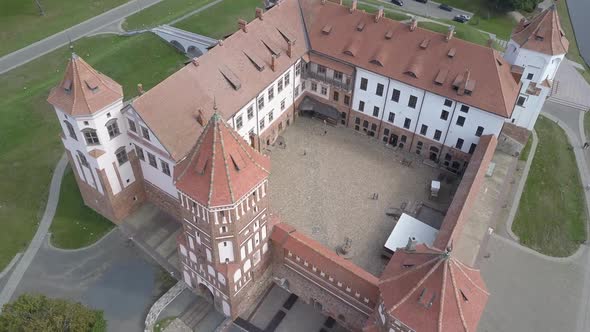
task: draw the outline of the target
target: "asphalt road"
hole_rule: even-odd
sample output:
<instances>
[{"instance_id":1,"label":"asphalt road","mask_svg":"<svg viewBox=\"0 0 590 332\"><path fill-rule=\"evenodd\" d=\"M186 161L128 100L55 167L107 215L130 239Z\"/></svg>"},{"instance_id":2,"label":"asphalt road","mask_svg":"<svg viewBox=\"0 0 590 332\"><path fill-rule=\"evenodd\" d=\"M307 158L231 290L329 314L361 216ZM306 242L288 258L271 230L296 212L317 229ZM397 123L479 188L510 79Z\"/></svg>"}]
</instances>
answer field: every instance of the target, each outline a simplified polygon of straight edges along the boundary
<instances>
[{"instance_id":1,"label":"asphalt road","mask_svg":"<svg viewBox=\"0 0 590 332\"><path fill-rule=\"evenodd\" d=\"M425 4L414 0L404 0L404 5L400 7L396 5L392 5L402 10L416 14L422 16L436 18L453 20L451 19L455 16L461 14L472 16L473 14L469 12L458 9L453 8L453 11L451 12L446 11L439 8L439 3L431 1ZM390 1L383 0L382 2L390 3Z\"/></svg>"}]
</instances>

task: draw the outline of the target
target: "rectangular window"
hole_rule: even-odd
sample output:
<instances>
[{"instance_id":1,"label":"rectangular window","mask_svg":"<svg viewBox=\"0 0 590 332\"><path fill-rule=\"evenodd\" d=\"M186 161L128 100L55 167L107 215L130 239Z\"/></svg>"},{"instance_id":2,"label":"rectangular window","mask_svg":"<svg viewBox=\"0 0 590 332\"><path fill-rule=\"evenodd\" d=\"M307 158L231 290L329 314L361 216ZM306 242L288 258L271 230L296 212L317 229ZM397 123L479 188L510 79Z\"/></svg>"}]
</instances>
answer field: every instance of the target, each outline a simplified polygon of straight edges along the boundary
<instances>
[{"instance_id":1,"label":"rectangular window","mask_svg":"<svg viewBox=\"0 0 590 332\"><path fill-rule=\"evenodd\" d=\"M301 71L301 61L296 64L295 75L298 76L300 75Z\"/></svg>"},{"instance_id":2,"label":"rectangular window","mask_svg":"<svg viewBox=\"0 0 590 332\"><path fill-rule=\"evenodd\" d=\"M409 129L411 125L411 119L407 118L406 118L404 122L404 128Z\"/></svg>"},{"instance_id":3,"label":"rectangular window","mask_svg":"<svg viewBox=\"0 0 590 332\"><path fill-rule=\"evenodd\" d=\"M449 115L449 112L444 110L442 110L441 114L440 119L445 120L447 120Z\"/></svg>"},{"instance_id":4,"label":"rectangular window","mask_svg":"<svg viewBox=\"0 0 590 332\"><path fill-rule=\"evenodd\" d=\"M364 112L364 109L365 105L364 101L359 101L359 106L358 108L360 112Z\"/></svg>"},{"instance_id":5,"label":"rectangular window","mask_svg":"<svg viewBox=\"0 0 590 332\"><path fill-rule=\"evenodd\" d=\"M166 162L162 160L160 160L161 164L162 170L163 173L169 176L171 175L170 170L169 164Z\"/></svg>"},{"instance_id":6,"label":"rectangular window","mask_svg":"<svg viewBox=\"0 0 590 332\"><path fill-rule=\"evenodd\" d=\"M390 112L388 116L388 122L393 123L394 123L395 115L393 112Z\"/></svg>"},{"instance_id":7,"label":"rectangular window","mask_svg":"<svg viewBox=\"0 0 590 332\"><path fill-rule=\"evenodd\" d=\"M391 100L395 102L398 102L400 97L401 92L399 91L401 90L394 89L392 93L392 97Z\"/></svg>"},{"instance_id":8,"label":"rectangular window","mask_svg":"<svg viewBox=\"0 0 590 332\"><path fill-rule=\"evenodd\" d=\"M528 73L527 76L527 80L532 80L534 76L534 74L532 73Z\"/></svg>"},{"instance_id":9,"label":"rectangular window","mask_svg":"<svg viewBox=\"0 0 590 332\"><path fill-rule=\"evenodd\" d=\"M149 141L150 139L150 135L148 129L142 126L141 128L142 136L145 139Z\"/></svg>"},{"instance_id":10,"label":"rectangular window","mask_svg":"<svg viewBox=\"0 0 590 332\"><path fill-rule=\"evenodd\" d=\"M468 113L469 110L469 106L465 105L462 105L460 109L461 112Z\"/></svg>"},{"instance_id":11,"label":"rectangular window","mask_svg":"<svg viewBox=\"0 0 590 332\"><path fill-rule=\"evenodd\" d=\"M273 110L272 110L268 113L269 123L273 121L274 117Z\"/></svg>"},{"instance_id":12,"label":"rectangular window","mask_svg":"<svg viewBox=\"0 0 590 332\"><path fill-rule=\"evenodd\" d=\"M326 94L327 96L327 87L323 86L321 86L321 94L325 96Z\"/></svg>"},{"instance_id":13,"label":"rectangular window","mask_svg":"<svg viewBox=\"0 0 590 332\"><path fill-rule=\"evenodd\" d=\"M379 115L379 107L375 106L374 105L373 115L374 117L378 117Z\"/></svg>"},{"instance_id":14,"label":"rectangular window","mask_svg":"<svg viewBox=\"0 0 590 332\"><path fill-rule=\"evenodd\" d=\"M263 128L264 130L265 124L265 120L264 118L260 120L259 123L260 130L262 131Z\"/></svg>"},{"instance_id":15,"label":"rectangular window","mask_svg":"<svg viewBox=\"0 0 590 332\"><path fill-rule=\"evenodd\" d=\"M122 148L117 149L117 151L115 152L117 160L119 165L122 165L128 161L128 156L126 152L125 147L120 147Z\"/></svg>"},{"instance_id":16,"label":"rectangular window","mask_svg":"<svg viewBox=\"0 0 590 332\"><path fill-rule=\"evenodd\" d=\"M336 91L334 91L333 94L333 99L334 101L338 101L339 99L339 93Z\"/></svg>"},{"instance_id":17,"label":"rectangular window","mask_svg":"<svg viewBox=\"0 0 590 332\"><path fill-rule=\"evenodd\" d=\"M90 145L95 145L99 144L99 140L97 135L96 130L90 129L84 131L84 136L87 144Z\"/></svg>"},{"instance_id":18,"label":"rectangular window","mask_svg":"<svg viewBox=\"0 0 590 332\"><path fill-rule=\"evenodd\" d=\"M241 114L240 116L236 118L236 129L238 130L242 128L243 124L243 120Z\"/></svg>"},{"instance_id":19,"label":"rectangular window","mask_svg":"<svg viewBox=\"0 0 590 332\"><path fill-rule=\"evenodd\" d=\"M471 145L468 153L471 154L473 154L477 146L477 144L473 143Z\"/></svg>"},{"instance_id":20,"label":"rectangular window","mask_svg":"<svg viewBox=\"0 0 590 332\"><path fill-rule=\"evenodd\" d=\"M440 141L441 136L442 132L439 130L435 130L434 139L438 141Z\"/></svg>"},{"instance_id":21,"label":"rectangular window","mask_svg":"<svg viewBox=\"0 0 590 332\"><path fill-rule=\"evenodd\" d=\"M285 105L286 101L284 98L281 102L281 106L280 104L281 110L283 110L285 109Z\"/></svg>"},{"instance_id":22,"label":"rectangular window","mask_svg":"<svg viewBox=\"0 0 590 332\"><path fill-rule=\"evenodd\" d=\"M315 92L317 91L317 83L313 82L311 84L311 90Z\"/></svg>"},{"instance_id":23,"label":"rectangular window","mask_svg":"<svg viewBox=\"0 0 590 332\"><path fill-rule=\"evenodd\" d=\"M283 88L283 79L281 78L280 77L277 83L277 92L280 93L282 92Z\"/></svg>"},{"instance_id":24,"label":"rectangular window","mask_svg":"<svg viewBox=\"0 0 590 332\"><path fill-rule=\"evenodd\" d=\"M274 97L274 86L270 86L267 91L268 95L268 97L269 103Z\"/></svg>"},{"instance_id":25,"label":"rectangular window","mask_svg":"<svg viewBox=\"0 0 590 332\"><path fill-rule=\"evenodd\" d=\"M377 85L376 91L376 95L381 96L383 96L384 85L379 83Z\"/></svg>"},{"instance_id":26,"label":"rectangular window","mask_svg":"<svg viewBox=\"0 0 590 332\"><path fill-rule=\"evenodd\" d=\"M252 119L254 116L254 114L253 105L250 105L247 110L247 116L248 120Z\"/></svg>"},{"instance_id":27,"label":"rectangular window","mask_svg":"<svg viewBox=\"0 0 590 332\"><path fill-rule=\"evenodd\" d=\"M148 157L148 161L149 163L152 167L157 168L157 166L156 157L154 155L149 152L147 152Z\"/></svg>"},{"instance_id":28,"label":"rectangular window","mask_svg":"<svg viewBox=\"0 0 590 332\"><path fill-rule=\"evenodd\" d=\"M258 99L258 108L260 111L263 107L264 109L264 96L260 96Z\"/></svg>"},{"instance_id":29,"label":"rectangular window","mask_svg":"<svg viewBox=\"0 0 590 332\"><path fill-rule=\"evenodd\" d=\"M136 124L134 120L128 118L127 120L128 122L129 128L131 131L136 133L137 131Z\"/></svg>"},{"instance_id":30,"label":"rectangular window","mask_svg":"<svg viewBox=\"0 0 590 332\"><path fill-rule=\"evenodd\" d=\"M356 117L355 120L355 124L358 124L356 125L360 124L360 120L361 122L360 118Z\"/></svg>"},{"instance_id":31,"label":"rectangular window","mask_svg":"<svg viewBox=\"0 0 590 332\"><path fill-rule=\"evenodd\" d=\"M458 116L456 123L456 125L461 126L463 126L465 122L465 117L461 116Z\"/></svg>"},{"instance_id":32,"label":"rectangular window","mask_svg":"<svg viewBox=\"0 0 590 332\"><path fill-rule=\"evenodd\" d=\"M416 107L417 101L417 97L415 96L410 96L408 104L408 107L413 108L415 109Z\"/></svg>"},{"instance_id":33,"label":"rectangular window","mask_svg":"<svg viewBox=\"0 0 590 332\"><path fill-rule=\"evenodd\" d=\"M334 71L333 76L334 80L341 81L342 81L343 77L343 73L338 71Z\"/></svg>"},{"instance_id":34,"label":"rectangular window","mask_svg":"<svg viewBox=\"0 0 590 332\"><path fill-rule=\"evenodd\" d=\"M451 107L452 105L452 101L448 99L445 99L444 104L444 106Z\"/></svg>"},{"instance_id":35,"label":"rectangular window","mask_svg":"<svg viewBox=\"0 0 590 332\"><path fill-rule=\"evenodd\" d=\"M407 139L407 136L403 135L400 137L400 141L403 143L406 143Z\"/></svg>"},{"instance_id":36,"label":"rectangular window","mask_svg":"<svg viewBox=\"0 0 590 332\"><path fill-rule=\"evenodd\" d=\"M459 138L458 138L456 143L456 147L457 149L461 149L463 145L464 141L463 139Z\"/></svg>"},{"instance_id":37,"label":"rectangular window","mask_svg":"<svg viewBox=\"0 0 590 332\"><path fill-rule=\"evenodd\" d=\"M289 72L285 74L283 78L284 80L284 85L285 87L289 86L290 82L290 72Z\"/></svg>"},{"instance_id":38,"label":"rectangular window","mask_svg":"<svg viewBox=\"0 0 590 332\"><path fill-rule=\"evenodd\" d=\"M365 91L367 90L368 80L365 78L361 78L360 89Z\"/></svg>"},{"instance_id":39,"label":"rectangular window","mask_svg":"<svg viewBox=\"0 0 590 332\"><path fill-rule=\"evenodd\" d=\"M517 105L519 106L523 106L526 100L526 97L523 96L519 96L517 101Z\"/></svg>"},{"instance_id":40,"label":"rectangular window","mask_svg":"<svg viewBox=\"0 0 590 332\"><path fill-rule=\"evenodd\" d=\"M427 135L428 126L426 125L421 125L421 127L420 134L423 135Z\"/></svg>"},{"instance_id":41,"label":"rectangular window","mask_svg":"<svg viewBox=\"0 0 590 332\"><path fill-rule=\"evenodd\" d=\"M317 68L317 72L321 74L326 74L326 67L322 65L319 65L318 63Z\"/></svg>"},{"instance_id":42,"label":"rectangular window","mask_svg":"<svg viewBox=\"0 0 590 332\"><path fill-rule=\"evenodd\" d=\"M350 97L349 95L345 95L344 98L344 104L346 105L350 105Z\"/></svg>"},{"instance_id":43,"label":"rectangular window","mask_svg":"<svg viewBox=\"0 0 590 332\"><path fill-rule=\"evenodd\" d=\"M479 126L478 126L476 131L475 136L480 137L482 136L484 129L483 127Z\"/></svg>"},{"instance_id":44,"label":"rectangular window","mask_svg":"<svg viewBox=\"0 0 590 332\"><path fill-rule=\"evenodd\" d=\"M295 90L294 92L295 96L298 96L299 94L299 90L300 86L298 85L297 85L294 90Z\"/></svg>"},{"instance_id":45,"label":"rectangular window","mask_svg":"<svg viewBox=\"0 0 590 332\"><path fill-rule=\"evenodd\" d=\"M137 155L140 160L145 161L145 157L144 152L142 148L136 145L135 146L135 150Z\"/></svg>"}]
</instances>

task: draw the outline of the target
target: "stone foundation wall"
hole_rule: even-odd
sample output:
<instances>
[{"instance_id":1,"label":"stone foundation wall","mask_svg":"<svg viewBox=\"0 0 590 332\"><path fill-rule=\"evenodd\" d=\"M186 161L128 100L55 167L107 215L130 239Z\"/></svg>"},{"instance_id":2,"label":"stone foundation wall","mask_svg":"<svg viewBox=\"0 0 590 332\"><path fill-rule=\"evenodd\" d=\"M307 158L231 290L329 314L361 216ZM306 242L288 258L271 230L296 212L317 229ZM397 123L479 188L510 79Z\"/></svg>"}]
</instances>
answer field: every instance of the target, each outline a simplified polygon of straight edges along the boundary
<instances>
[{"instance_id":1,"label":"stone foundation wall","mask_svg":"<svg viewBox=\"0 0 590 332\"><path fill-rule=\"evenodd\" d=\"M263 261L261 261L252 274L252 280L234 297L230 298L233 320L239 316L248 317L254 310L264 294L272 284L271 255L266 255L267 258Z\"/></svg>"},{"instance_id":2,"label":"stone foundation wall","mask_svg":"<svg viewBox=\"0 0 590 332\"><path fill-rule=\"evenodd\" d=\"M525 128L519 127L509 123L505 123L499 136L497 149L513 156L519 156L522 151L526 145L531 132Z\"/></svg>"},{"instance_id":3,"label":"stone foundation wall","mask_svg":"<svg viewBox=\"0 0 590 332\"><path fill-rule=\"evenodd\" d=\"M179 222L183 221L182 220L180 201L174 197L163 191L147 181L144 181L145 191L147 200L172 216Z\"/></svg>"}]
</instances>

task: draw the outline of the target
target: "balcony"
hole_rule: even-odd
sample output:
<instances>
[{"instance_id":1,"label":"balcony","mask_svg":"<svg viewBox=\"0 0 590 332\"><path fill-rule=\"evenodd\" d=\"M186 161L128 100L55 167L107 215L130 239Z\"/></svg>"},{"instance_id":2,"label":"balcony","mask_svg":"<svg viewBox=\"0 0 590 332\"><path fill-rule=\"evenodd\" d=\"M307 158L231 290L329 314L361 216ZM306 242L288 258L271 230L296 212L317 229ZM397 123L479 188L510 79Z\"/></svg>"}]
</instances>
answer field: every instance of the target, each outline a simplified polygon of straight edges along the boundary
<instances>
[{"instance_id":1,"label":"balcony","mask_svg":"<svg viewBox=\"0 0 590 332\"><path fill-rule=\"evenodd\" d=\"M345 82L329 77L325 74L322 74L308 70L304 71L302 75L304 79L312 79L328 84L332 86L348 92L352 92L352 83L350 79L351 78L347 78Z\"/></svg>"}]
</instances>

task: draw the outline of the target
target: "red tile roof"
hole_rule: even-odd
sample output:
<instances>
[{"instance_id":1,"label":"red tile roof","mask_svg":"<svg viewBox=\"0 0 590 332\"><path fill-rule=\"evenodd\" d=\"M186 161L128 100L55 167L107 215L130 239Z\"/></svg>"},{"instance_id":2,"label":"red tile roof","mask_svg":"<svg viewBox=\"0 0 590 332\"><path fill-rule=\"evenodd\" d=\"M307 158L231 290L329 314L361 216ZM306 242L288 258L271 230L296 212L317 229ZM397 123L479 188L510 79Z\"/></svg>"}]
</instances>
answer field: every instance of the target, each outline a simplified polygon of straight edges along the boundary
<instances>
[{"instance_id":1,"label":"red tile roof","mask_svg":"<svg viewBox=\"0 0 590 332\"><path fill-rule=\"evenodd\" d=\"M561 26L558 14L555 5L553 5L542 12L530 21L522 21L515 29L512 34L511 38L523 48L546 54L553 55L566 54L569 47L569 43Z\"/></svg>"},{"instance_id":2,"label":"red tile roof","mask_svg":"<svg viewBox=\"0 0 590 332\"><path fill-rule=\"evenodd\" d=\"M380 279L379 286L384 305L385 311L415 331L427 332L434 331L442 332L475 331L488 299L489 294L479 271L469 267L454 258L452 253L430 248L424 245L418 245L415 251L410 251L405 249L397 250L388 264Z\"/></svg>"},{"instance_id":3,"label":"red tile roof","mask_svg":"<svg viewBox=\"0 0 590 332\"><path fill-rule=\"evenodd\" d=\"M316 0L301 0L307 30L313 51L405 83L464 103L504 117L510 117L519 91L519 84L511 75L510 66L497 51L456 38L446 39L446 35L420 28L410 31L408 25L387 18L383 18L375 22L374 15L357 10L351 12L349 8L330 2L323 4ZM477 85L471 95L461 94L454 90L452 84L456 77L464 74L466 70L470 70L470 79ZM441 69L448 70L445 81L442 85L435 83L435 78ZM332 27L329 34L323 33L321 29L329 23ZM357 28L360 22L365 24L361 32ZM447 55L454 48L454 56Z\"/></svg>"},{"instance_id":4,"label":"red tile roof","mask_svg":"<svg viewBox=\"0 0 590 332\"><path fill-rule=\"evenodd\" d=\"M204 129L195 146L189 153L187 157L176 165L174 174L177 174L175 180L176 187L196 201L206 206L216 206L229 205L235 203L261 182L268 177L270 168L270 161L268 157L264 156L256 151L215 112Z\"/></svg>"},{"instance_id":5,"label":"red tile roof","mask_svg":"<svg viewBox=\"0 0 590 332\"><path fill-rule=\"evenodd\" d=\"M60 84L52 89L47 100L51 104L68 114L74 116L83 115L90 115L101 110L110 105L123 98L123 92L121 86L110 78L98 72L76 54L72 54L71 58L66 69L64 77Z\"/></svg>"}]
</instances>

